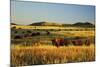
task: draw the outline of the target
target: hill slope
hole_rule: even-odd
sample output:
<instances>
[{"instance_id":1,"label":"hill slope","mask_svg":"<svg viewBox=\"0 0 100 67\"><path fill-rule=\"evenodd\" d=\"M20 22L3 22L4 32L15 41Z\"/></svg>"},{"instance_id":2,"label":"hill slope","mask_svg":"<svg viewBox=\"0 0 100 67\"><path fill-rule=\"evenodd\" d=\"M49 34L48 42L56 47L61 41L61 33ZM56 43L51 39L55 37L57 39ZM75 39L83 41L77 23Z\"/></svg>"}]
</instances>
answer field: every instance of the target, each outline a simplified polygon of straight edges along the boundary
<instances>
[{"instance_id":1,"label":"hill slope","mask_svg":"<svg viewBox=\"0 0 100 67\"><path fill-rule=\"evenodd\" d=\"M51 22L47 22L43 21L44 22L38 22L30 24L28 25L31 26L58 26L71 27L69 26L76 27L94 27L96 26L91 23L87 22L78 22L74 24L60 24Z\"/></svg>"}]
</instances>

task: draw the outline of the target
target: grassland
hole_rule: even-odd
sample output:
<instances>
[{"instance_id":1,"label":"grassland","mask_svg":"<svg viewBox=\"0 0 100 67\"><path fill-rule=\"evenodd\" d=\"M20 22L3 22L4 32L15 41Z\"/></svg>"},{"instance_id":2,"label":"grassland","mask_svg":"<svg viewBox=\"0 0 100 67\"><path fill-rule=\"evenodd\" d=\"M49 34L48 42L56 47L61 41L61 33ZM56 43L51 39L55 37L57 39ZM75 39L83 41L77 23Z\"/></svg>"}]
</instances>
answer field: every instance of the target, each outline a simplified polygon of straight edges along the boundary
<instances>
[{"instance_id":1,"label":"grassland","mask_svg":"<svg viewBox=\"0 0 100 67\"><path fill-rule=\"evenodd\" d=\"M45 29L49 30L47 29L59 30L59 29L64 30L62 29L68 30L72 29L76 29L80 30L78 29L83 30L94 30L94 26L93 28L85 27L69 27L57 26L31 26L19 25L11 25L11 28L16 27L16 29L20 29L18 28L25 29L42 29L47 30Z\"/></svg>"},{"instance_id":2,"label":"grassland","mask_svg":"<svg viewBox=\"0 0 100 67\"><path fill-rule=\"evenodd\" d=\"M21 46L23 47L17 46L12 46L11 49L11 64L14 66L23 66L30 65L45 64L53 64L64 63L79 62L83 62L94 61L95 59L95 49L94 45L90 45L92 46L69 46L67 47L63 46L58 48L54 46L33 46L29 47Z\"/></svg>"},{"instance_id":3,"label":"grassland","mask_svg":"<svg viewBox=\"0 0 100 67\"><path fill-rule=\"evenodd\" d=\"M16 29L13 29L11 32L11 39L14 41L11 41L11 65L14 66L21 66L32 65L49 64L67 63L78 62L82 62L95 61L95 32L94 28L90 28L68 27L61 27L45 26L16 26ZM63 38L72 38L77 36L85 38L90 38L91 42L91 45L89 46L81 45L83 46L74 46L71 44L68 45L70 46L61 46L58 48L52 44L51 39L58 38L56 37ZM14 39L15 36L18 35L22 35L27 33L30 34L26 31L31 31L31 33L36 32L40 32L40 35L36 36L32 36L29 38L18 39ZM38 46L33 43L35 41L39 41L35 44L39 44ZM48 36L46 33L46 31L49 31L50 33ZM12 28L14 27L12 26L11 26ZM14 32L18 31L17 32L17 33ZM30 45L27 44L30 43ZM24 45L25 44L27 45Z\"/></svg>"}]
</instances>

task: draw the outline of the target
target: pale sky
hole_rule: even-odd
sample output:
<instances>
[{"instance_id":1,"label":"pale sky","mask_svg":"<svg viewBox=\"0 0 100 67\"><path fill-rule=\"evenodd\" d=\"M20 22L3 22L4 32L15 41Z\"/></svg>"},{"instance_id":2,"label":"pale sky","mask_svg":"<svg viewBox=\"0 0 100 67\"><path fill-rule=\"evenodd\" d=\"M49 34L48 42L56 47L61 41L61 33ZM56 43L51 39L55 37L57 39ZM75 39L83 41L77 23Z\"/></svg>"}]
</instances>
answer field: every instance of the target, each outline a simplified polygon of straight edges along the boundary
<instances>
[{"instance_id":1,"label":"pale sky","mask_svg":"<svg viewBox=\"0 0 100 67\"><path fill-rule=\"evenodd\" d=\"M85 5L77 5L67 4L63 4L47 3L35 2L19 1L11 1L11 22L14 23L19 24L23 24L25 25L30 24L35 22L44 21L52 22L61 23L72 24L78 22L90 22L94 24L95 20L95 6Z\"/></svg>"}]
</instances>

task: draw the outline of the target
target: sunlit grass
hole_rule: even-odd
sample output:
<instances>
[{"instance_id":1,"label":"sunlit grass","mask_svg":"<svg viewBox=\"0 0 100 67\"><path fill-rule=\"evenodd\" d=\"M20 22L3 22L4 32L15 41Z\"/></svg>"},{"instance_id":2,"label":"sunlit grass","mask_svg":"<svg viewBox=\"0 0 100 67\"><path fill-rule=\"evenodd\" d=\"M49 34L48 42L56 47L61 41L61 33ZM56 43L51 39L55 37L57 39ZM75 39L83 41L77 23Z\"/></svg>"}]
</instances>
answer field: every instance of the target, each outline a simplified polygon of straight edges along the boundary
<instances>
[{"instance_id":1,"label":"sunlit grass","mask_svg":"<svg viewBox=\"0 0 100 67\"><path fill-rule=\"evenodd\" d=\"M29 65L44 64L50 64L63 63L78 62L94 61L95 59L95 48L92 44L91 46L69 46L67 47L63 46L58 48L54 46L26 46L28 47L24 46L20 47L20 46L11 47L11 64L17 66L15 65L19 66L22 65L20 66L25 65Z\"/></svg>"}]
</instances>

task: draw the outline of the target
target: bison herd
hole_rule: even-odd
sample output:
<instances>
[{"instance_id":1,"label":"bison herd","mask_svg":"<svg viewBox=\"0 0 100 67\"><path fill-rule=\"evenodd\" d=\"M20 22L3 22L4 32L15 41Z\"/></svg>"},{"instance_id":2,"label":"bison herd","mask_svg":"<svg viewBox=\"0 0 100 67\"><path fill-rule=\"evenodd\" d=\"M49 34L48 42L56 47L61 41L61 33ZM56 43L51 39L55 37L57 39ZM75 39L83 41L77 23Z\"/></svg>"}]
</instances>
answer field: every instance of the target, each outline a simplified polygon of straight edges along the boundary
<instances>
[{"instance_id":1,"label":"bison herd","mask_svg":"<svg viewBox=\"0 0 100 67\"><path fill-rule=\"evenodd\" d=\"M73 39L67 39L66 37L64 38L53 38L50 40L53 45L57 47L62 46L74 45L75 46L80 46L84 45L89 46L91 44L91 40L89 38L85 38L83 39L79 37L71 38ZM33 33L28 34L30 33L25 33L21 35L17 35L13 38L16 40L17 39L22 39L29 38L40 35L42 34L39 32L31 32ZM48 31L44 31L47 33L44 35L49 35L52 34Z\"/></svg>"},{"instance_id":2,"label":"bison herd","mask_svg":"<svg viewBox=\"0 0 100 67\"><path fill-rule=\"evenodd\" d=\"M20 39L27 38L35 36L40 35L40 32L37 32L35 33L28 34L26 33L27 34L17 35L13 38L15 39Z\"/></svg>"},{"instance_id":3,"label":"bison herd","mask_svg":"<svg viewBox=\"0 0 100 67\"><path fill-rule=\"evenodd\" d=\"M42 35L40 32L34 32L30 33L18 34L14 36L14 39L18 39L29 38L40 35ZM49 31L45 31L47 32L43 35L50 35L51 33Z\"/></svg>"},{"instance_id":4,"label":"bison herd","mask_svg":"<svg viewBox=\"0 0 100 67\"><path fill-rule=\"evenodd\" d=\"M89 46L91 44L91 40L87 38L83 39L77 38L79 39L75 38L77 39L74 39L70 40L72 39L68 40L70 39L58 38L54 38L56 39L52 39L52 44L56 46L56 47L63 46L69 46L67 45L71 44L75 46L82 46L83 44L87 46Z\"/></svg>"}]
</instances>

